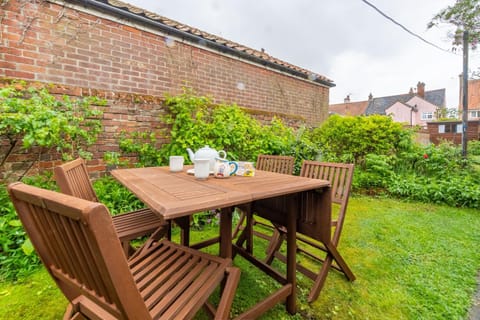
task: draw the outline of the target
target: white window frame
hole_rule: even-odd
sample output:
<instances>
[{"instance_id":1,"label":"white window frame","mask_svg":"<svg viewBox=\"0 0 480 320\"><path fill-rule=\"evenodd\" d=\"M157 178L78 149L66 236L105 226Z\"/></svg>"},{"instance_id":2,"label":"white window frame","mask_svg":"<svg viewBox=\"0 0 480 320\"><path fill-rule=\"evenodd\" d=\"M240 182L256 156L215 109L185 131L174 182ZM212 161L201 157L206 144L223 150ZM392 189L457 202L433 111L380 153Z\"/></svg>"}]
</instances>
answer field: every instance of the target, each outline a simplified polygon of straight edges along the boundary
<instances>
[{"instance_id":1,"label":"white window frame","mask_svg":"<svg viewBox=\"0 0 480 320\"><path fill-rule=\"evenodd\" d=\"M434 115L433 112L422 112L421 119L422 120L430 120L434 119Z\"/></svg>"},{"instance_id":2,"label":"white window frame","mask_svg":"<svg viewBox=\"0 0 480 320\"><path fill-rule=\"evenodd\" d=\"M440 124L438 127L438 133L445 133L445 124Z\"/></svg>"},{"instance_id":3,"label":"white window frame","mask_svg":"<svg viewBox=\"0 0 480 320\"><path fill-rule=\"evenodd\" d=\"M469 117L472 118L480 118L480 110L470 110L469 113Z\"/></svg>"}]
</instances>

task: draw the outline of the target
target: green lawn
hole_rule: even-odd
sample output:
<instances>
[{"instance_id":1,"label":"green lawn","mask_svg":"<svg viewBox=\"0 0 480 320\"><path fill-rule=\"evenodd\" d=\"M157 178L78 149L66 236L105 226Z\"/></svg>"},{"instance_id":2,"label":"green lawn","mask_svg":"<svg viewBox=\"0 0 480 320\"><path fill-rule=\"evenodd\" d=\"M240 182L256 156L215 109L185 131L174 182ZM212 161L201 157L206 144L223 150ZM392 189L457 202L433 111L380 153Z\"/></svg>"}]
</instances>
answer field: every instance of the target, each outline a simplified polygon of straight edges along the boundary
<instances>
[{"instance_id":1,"label":"green lawn","mask_svg":"<svg viewBox=\"0 0 480 320\"><path fill-rule=\"evenodd\" d=\"M357 277L356 281L351 283L335 271L331 272L319 299L309 306L306 299L311 281L298 273L298 315L289 317L282 304L266 314L263 319L465 319L476 288L476 279L480 266L480 213L476 210L460 209L428 204L410 203L389 199L376 199L365 197L352 197L350 202L343 235L339 249ZM67 303L45 271L41 269L30 277L15 284L0 282L0 319L60 319ZM273 283L241 258L237 257L234 263L242 268L242 277L233 308L235 314L254 303L259 297L267 294ZM192 239L206 234L193 231ZM212 235L216 228L208 228Z\"/></svg>"}]
</instances>

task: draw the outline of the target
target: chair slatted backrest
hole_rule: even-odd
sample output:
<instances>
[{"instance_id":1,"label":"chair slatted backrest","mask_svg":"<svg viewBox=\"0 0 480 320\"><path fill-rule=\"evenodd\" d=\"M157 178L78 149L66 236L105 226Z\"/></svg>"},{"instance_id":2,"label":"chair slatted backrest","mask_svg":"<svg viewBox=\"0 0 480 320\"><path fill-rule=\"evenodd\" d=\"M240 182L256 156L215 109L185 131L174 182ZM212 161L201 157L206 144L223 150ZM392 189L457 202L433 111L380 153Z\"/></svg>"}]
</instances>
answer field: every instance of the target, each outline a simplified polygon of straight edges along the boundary
<instances>
[{"instance_id":1,"label":"chair slatted backrest","mask_svg":"<svg viewBox=\"0 0 480 320\"><path fill-rule=\"evenodd\" d=\"M343 227L343 222L346 212L353 176L354 164L334 163L330 163L314 161L304 161L302 165L300 176L311 178L326 180L330 181L331 185L332 202L340 205L339 211L336 220L332 219L332 223L336 228L332 240L333 244L337 245L339 240L341 231Z\"/></svg>"},{"instance_id":2,"label":"chair slatted backrest","mask_svg":"<svg viewBox=\"0 0 480 320\"><path fill-rule=\"evenodd\" d=\"M88 201L68 195L38 188L20 183L13 183L8 188L10 196L23 225L43 263L56 282L59 287L70 302L81 296L86 297L118 319L151 319L150 315L136 286L121 247L120 242L114 229L108 209L102 204Z\"/></svg>"},{"instance_id":3,"label":"chair slatted backrest","mask_svg":"<svg viewBox=\"0 0 480 320\"><path fill-rule=\"evenodd\" d=\"M98 202L98 199L91 183L85 161L81 157L72 161L56 167L54 169L55 179L60 189L63 193L94 202Z\"/></svg>"},{"instance_id":4,"label":"chair slatted backrest","mask_svg":"<svg viewBox=\"0 0 480 320\"><path fill-rule=\"evenodd\" d=\"M294 157L290 156L268 155L258 155L256 165L256 169L266 171L285 174L293 174L295 161Z\"/></svg>"}]
</instances>

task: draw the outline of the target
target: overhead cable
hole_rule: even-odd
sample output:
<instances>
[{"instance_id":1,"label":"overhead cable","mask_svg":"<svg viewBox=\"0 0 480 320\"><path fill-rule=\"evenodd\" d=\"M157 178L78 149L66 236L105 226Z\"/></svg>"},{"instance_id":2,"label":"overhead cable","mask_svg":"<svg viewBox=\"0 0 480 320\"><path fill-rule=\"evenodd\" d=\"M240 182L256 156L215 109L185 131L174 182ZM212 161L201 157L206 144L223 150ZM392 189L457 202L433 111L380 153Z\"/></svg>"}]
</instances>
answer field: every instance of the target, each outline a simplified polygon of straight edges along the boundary
<instances>
[{"instance_id":1,"label":"overhead cable","mask_svg":"<svg viewBox=\"0 0 480 320\"><path fill-rule=\"evenodd\" d=\"M449 50L442 48L435 44L425 39L419 35L413 32L403 25L383 12L374 5L369 2L370 1L364 0L360 0L363 2L374 9L376 11L384 17L392 22L398 26L411 35L432 46L438 49L448 53L455 54L455 53Z\"/></svg>"}]
</instances>

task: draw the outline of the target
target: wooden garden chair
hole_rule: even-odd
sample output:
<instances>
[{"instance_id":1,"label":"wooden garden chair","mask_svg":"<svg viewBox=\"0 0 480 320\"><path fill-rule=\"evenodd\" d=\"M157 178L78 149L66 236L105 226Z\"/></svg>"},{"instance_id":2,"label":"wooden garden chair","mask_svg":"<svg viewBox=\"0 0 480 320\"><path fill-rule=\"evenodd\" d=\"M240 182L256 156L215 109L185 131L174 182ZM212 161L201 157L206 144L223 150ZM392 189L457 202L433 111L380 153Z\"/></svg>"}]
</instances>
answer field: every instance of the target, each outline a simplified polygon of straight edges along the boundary
<instances>
[{"instance_id":1,"label":"wooden garden chair","mask_svg":"<svg viewBox=\"0 0 480 320\"><path fill-rule=\"evenodd\" d=\"M332 234L331 241L323 244L320 236L315 234L305 234L297 233L297 241L304 244L297 246L297 252L305 255L314 260L321 261L322 265L319 272L313 271L300 264L297 264L297 270L301 272L313 280L314 282L309 294L308 301L311 302L317 299L331 267L344 273L348 280L355 281L355 276L336 249L339 243L347 208L353 175L354 164L326 163L314 161L304 161L302 165L300 176L318 179L327 180L331 183L332 204L337 204L336 207L332 206L332 210L338 207L338 212L332 215ZM283 241L285 240L285 229L279 226L272 237L266 260L266 264L271 264L275 257L285 262L285 257L279 250ZM327 254L324 257L309 250L310 248L319 249ZM335 259L336 264L333 263Z\"/></svg>"},{"instance_id":2,"label":"wooden garden chair","mask_svg":"<svg viewBox=\"0 0 480 320\"><path fill-rule=\"evenodd\" d=\"M291 156L269 155L261 155L263 154L257 156L256 169L266 171L292 175L294 170L295 158ZM252 226L259 225L264 228L274 230L273 225L254 219L253 214L248 213L251 211L250 206L243 206L238 208L240 211L240 218L232 234L232 238L236 238L240 231L244 229L244 224L245 220L251 224L253 235L257 236L270 242L271 235L259 230L254 230ZM243 233L237 241L237 245L242 246L246 239L247 234ZM251 252L251 244L246 244L249 248L248 251Z\"/></svg>"},{"instance_id":3,"label":"wooden garden chair","mask_svg":"<svg viewBox=\"0 0 480 320\"><path fill-rule=\"evenodd\" d=\"M103 204L56 192L39 188L16 182L8 186L9 194L19 217L32 243L49 273L69 302L63 319L191 319L204 304L208 312L215 312L215 319L227 319L239 280L240 270L232 266L231 260L213 256L196 250L172 243L166 239L150 243L151 245L127 260L107 208ZM217 310L207 300L219 285L224 285Z\"/></svg>"},{"instance_id":4,"label":"wooden garden chair","mask_svg":"<svg viewBox=\"0 0 480 320\"><path fill-rule=\"evenodd\" d=\"M157 230L162 231L155 233L157 237L161 237L170 232L169 224L156 214L149 209L147 208L113 216L113 224L122 244L124 251L127 256L133 252L130 242L138 237L149 236ZM98 199L91 182L89 176L85 162L82 158L79 158L54 168L54 174L57 184L62 192L76 197L91 201L98 202Z\"/></svg>"}]
</instances>

